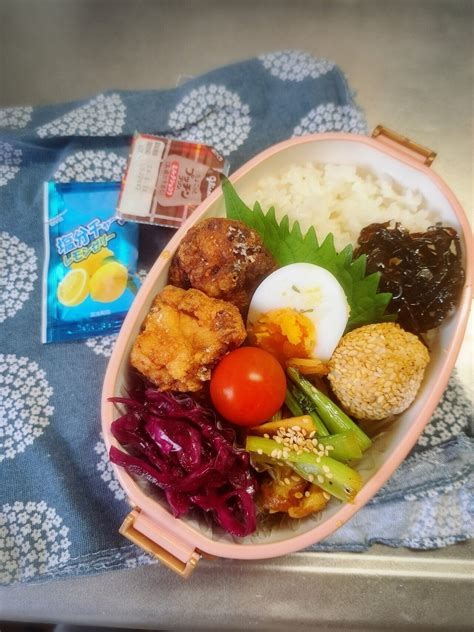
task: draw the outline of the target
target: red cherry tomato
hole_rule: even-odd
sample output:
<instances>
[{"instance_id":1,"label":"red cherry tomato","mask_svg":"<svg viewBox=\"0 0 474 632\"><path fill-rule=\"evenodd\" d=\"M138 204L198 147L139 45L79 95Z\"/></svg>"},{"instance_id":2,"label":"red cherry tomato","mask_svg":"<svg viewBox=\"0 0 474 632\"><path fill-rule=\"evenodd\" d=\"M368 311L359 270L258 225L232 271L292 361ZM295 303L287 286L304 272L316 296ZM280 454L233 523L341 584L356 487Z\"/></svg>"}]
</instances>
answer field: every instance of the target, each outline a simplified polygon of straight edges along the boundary
<instances>
[{"instance_id":1,"label":"red cherry tomato","mask_svg":"<svg viewBox=\"0 0 474 632\"><path fill-rule=\"evenodd\" d=\"M286 379L284 371L278 361L268 352L256 347L242 347L231 352L222 359L213 372L210 384L210 392L213 403L217 411L226 419L237 425L246 426L257 425L266 421L281 407L285 399L286 389Z\"/></svg>"}]
</instances>

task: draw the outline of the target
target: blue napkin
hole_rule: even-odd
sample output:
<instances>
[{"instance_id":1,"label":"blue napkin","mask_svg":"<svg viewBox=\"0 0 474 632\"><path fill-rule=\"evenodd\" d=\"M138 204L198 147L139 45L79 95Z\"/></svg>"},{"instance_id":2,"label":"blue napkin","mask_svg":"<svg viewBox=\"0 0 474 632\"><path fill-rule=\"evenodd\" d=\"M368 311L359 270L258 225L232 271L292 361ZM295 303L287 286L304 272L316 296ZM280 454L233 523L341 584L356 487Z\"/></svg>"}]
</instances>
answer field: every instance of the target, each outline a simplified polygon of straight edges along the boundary
<instances>
[{"instance_id":1,"label":"blue napkin","mask_svg":"<svg viewBox=\"0 0 474 632\"><path fill-rule=\"evenodd\" d=\"M81 575L149 563L151 559L117 533L117 528L130 508L109 464L100 431L99 404L103 376L115 336L96 337L82 342L42 346L40 339L42 265L43 261L42 183L47 180L119 180L122 175L132 134L135 130L210 143L228 158L232 171L266 147L294 135L333 130L366 133L366 122L341 71L331 62L297 51L282 51L221 68L167 91L108 92L80 102L41 107L17 107L0 110L0 471L0 581L6 584ZM435 415L413 453L377 497L337 533L313 548L329 550L361 550L375 542L418 548L438 547L472 537L472 470L469 457L472 448L466 433L471 407L454 377ZM144 274L174 231L143 225L140 240L141 267Z\"/></svg>"}]
</instances>

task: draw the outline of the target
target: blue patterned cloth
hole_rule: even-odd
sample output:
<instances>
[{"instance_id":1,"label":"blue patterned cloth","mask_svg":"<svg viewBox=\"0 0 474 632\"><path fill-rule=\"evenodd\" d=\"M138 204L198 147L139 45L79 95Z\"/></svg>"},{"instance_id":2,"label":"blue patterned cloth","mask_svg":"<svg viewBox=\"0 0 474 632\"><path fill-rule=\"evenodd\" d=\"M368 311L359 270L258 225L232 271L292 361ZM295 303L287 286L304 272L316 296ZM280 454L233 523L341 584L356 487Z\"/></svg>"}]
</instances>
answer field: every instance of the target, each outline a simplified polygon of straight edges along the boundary
<instances>
[{"instance_id":1,"label":"blue patterned cloth","mask_svg":"<svg viewBox=\"0 0 474 632\"><path fill-rule=\"evenodd\" d=\"M17 107L0 110L0 520L0 580L4 584L87 574L150 562L150 558L119 535L117 529L129 508L108 461L100 430L99 405L102 380L115 336L95 337L82 342L44 346L40 343L41 279L43 258L42 183L47 180L80 181L119 180L122 176L131 137L135 130L210 143L228 158L232 171L261 150L293 135L332 130L366 133L366 124L342 73L333 63L296 51L278 52L216 70L170 90L138 92L108 92L81 102L41 107ZM454 377L435 415L412 454L373 501L333 536L314 548L332 550L361 550L375 542L418 548L440 547L472 536L472 488L471 445L466 433L471 408ZM173 230L142 226L140 241L141 269L146 271L171 235Z\"/></svg>"}]
</instances>

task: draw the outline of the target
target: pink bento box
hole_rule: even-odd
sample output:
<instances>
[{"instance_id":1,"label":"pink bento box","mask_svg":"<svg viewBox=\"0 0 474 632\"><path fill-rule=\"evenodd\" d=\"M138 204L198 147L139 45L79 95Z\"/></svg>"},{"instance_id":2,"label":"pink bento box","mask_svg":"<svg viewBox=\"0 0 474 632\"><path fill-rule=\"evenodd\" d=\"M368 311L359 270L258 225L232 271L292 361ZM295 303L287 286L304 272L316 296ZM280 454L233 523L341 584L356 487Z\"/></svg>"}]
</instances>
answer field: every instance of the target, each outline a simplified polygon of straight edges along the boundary
<instances>
[{"instance_id":1,"label":"pink bento box","mask_svg":"<svg viewBox=\"0 0 474 632\"><path fill-rule=\"evenodd\" d=\"M283 528L238 539L222 534L216 535L201 524L187 519L175 519L162 504L148 494L145 488L122 469L114 466L115 472L133 508L120 529L121 533L185 577L189 575L202 555L241 559L259 559L279 556L305 548L325 538L344 524L374 496L408 454L430 418L447 384L463 339L471 303L473 248L470 229L466 216L452 191L429 167L435 154L379 126L371 137L336 133L319 134L290 139L265 150L236 171L230 179L242 197L251 200L255 184L260 178L288 165L309 162L352 164L365 167L377 174L388 174L402 186L418 190L443 220L456 228L462 240L466 281L457 310L441 327L432 348L432 356L421 388L413 405L397 419L388 432L371 447L358 467L364 479L364 485L353 504L343 504L333 500L323 512L299 522L296 528ZM166 283L170 260L187 230L202 218L225 215L220 187L203 202L170 241L158 258L142 286L122 327L106 372L102 395L102 427L107 449L117 444L110 431L111 423L119 414L115 405L108 401L109 397L123 395L130 373L128 360L131 347L154 298Z\"/></svg>"}]
</instances>

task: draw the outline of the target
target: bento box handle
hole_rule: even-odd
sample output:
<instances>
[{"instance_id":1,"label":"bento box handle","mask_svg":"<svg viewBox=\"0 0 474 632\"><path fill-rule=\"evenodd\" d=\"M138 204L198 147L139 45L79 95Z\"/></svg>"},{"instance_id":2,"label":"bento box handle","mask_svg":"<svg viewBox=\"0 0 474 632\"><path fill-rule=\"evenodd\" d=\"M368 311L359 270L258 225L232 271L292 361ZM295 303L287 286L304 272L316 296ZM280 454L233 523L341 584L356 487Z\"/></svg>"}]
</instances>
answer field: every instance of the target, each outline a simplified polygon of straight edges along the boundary
<instances>
[{"instance_id":1,"label":"bento box handle","mask_svg":"<svg viewBox=\"0 0 474 632\"><path fill-rule=\"evenodd\" d=\"M120 533L132 542L157 559L170 569L182 577L186 579L191 575L200 559L201 555L195 550L192 551L187 561L183 561L174 555L135 527L135 523L140 516L140 510L136 507L125 518L119 530Z\"/></svg>"},{"instance_id":2,"label":"bento box handle","mask_svg":"<svg viewBox=\"0 0 474 632\"><path fill-rule=\"evenodd\" d=\"M372 138L378 138L380 142L393 147L402 146L404 151L427 166L431 165L436 157L436 152L419 144L404 136L382 125L377 125L372 133Z\"/></svg>"}]
</instances>

